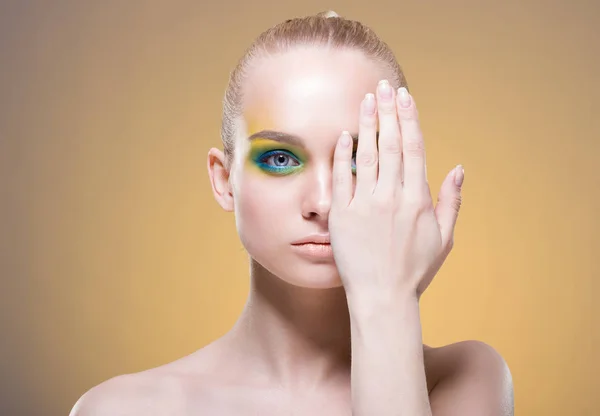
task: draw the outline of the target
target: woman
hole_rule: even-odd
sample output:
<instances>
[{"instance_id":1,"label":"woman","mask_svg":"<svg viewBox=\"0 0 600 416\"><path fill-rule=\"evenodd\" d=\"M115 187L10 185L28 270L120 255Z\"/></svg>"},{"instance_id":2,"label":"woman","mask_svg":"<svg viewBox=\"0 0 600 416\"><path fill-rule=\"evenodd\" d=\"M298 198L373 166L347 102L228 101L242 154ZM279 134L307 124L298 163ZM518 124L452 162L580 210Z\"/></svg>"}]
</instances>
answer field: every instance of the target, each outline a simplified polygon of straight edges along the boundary
<instances>
[{"instance_id":1,"label":"woman","mask_svg":"<svg viewBox=\"0 0 600 416\"><path fill-rule=\"evenodd\" d=\"M246 307L235 326L226 335L188 356L155 369L113 378L90 390L75 404L72 415L401 415L512 415L512 376L501 356L485 343L470 341L434 348L423 345L418 301L453 247L453 232L459 210L464 172L460 164L448 173L434 206L427 181L424 149L414 98L407 92L405 76L389 48L366 26L330 12L304 18L287 20L259 36L232 73L225 98L222 129L223 151L212 148L208 155L208 170L214 196L223 209L234 212L239 235L251 259L251 289Z\"/></svg>"}]
</instances>

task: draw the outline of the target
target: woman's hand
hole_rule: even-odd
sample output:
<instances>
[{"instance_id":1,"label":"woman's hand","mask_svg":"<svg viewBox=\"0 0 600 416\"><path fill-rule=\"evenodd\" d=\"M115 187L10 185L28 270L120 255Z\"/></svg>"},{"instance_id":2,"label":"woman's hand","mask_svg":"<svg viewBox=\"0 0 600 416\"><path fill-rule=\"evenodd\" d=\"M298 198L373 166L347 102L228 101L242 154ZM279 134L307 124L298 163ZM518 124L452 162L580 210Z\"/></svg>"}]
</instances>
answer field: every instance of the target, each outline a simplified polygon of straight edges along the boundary
<instances>
[{"instance_id":1,"label":"woman's hand","mask_svg":"<svg viewBox=\"0 0 600 416\"><path fill-rule=\"evenodd\" d=\"M378 84L376 99L373 94L367 94L361 105L358 144L356 159L356 186L354 192L351 164L353 149L351 136L346 132L342 134L335 150L333 174L333 197L329 220L329 227L334 258L345 289L349 297L375 296L393 299L400 294L413 294L418 298L430 283L453 247L453 234L461 202L460 188L464 175L461 165L449 172L443 183L434 208L427 180L425 150L415 102L405 89L401 88L397 95L386 80ZM379 123L379 138L377 144L377 127Z\"/></svg>"}]
</instances>

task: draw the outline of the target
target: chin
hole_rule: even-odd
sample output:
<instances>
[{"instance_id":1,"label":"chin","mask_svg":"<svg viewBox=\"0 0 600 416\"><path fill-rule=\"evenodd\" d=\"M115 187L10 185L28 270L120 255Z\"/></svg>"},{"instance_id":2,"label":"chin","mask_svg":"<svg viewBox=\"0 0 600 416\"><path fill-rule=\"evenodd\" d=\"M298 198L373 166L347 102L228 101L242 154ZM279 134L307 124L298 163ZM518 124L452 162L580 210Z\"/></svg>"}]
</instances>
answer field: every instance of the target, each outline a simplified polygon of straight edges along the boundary
<instances>
[{"instance_id":1,"label":"chin","mask_svg":"<svg viewBox=\"0 0 600 416\"><path fill-rule=\"evenodd\" d=\"M336 266L333 261L311 261L295 256L277 255L265 256L266 258L255 257L251 255L252 259L258 266L277 278L291 285L304 288L313 289L330 289L342 287L343 285Z\"/></svg>"},{"instance_id":2,"label":"chin","mask_svg":"<svg viewBox=\"0 0 600 416\"><path fill-rule=\"evenodd\" d=\"M282 280L292 285L310 289L330 289L342 287L343 285L334 265L316 264L305 268L307 272L303 273L297 269L288 271L282 275L277 276Z\"/></svg>"}]
</instances>

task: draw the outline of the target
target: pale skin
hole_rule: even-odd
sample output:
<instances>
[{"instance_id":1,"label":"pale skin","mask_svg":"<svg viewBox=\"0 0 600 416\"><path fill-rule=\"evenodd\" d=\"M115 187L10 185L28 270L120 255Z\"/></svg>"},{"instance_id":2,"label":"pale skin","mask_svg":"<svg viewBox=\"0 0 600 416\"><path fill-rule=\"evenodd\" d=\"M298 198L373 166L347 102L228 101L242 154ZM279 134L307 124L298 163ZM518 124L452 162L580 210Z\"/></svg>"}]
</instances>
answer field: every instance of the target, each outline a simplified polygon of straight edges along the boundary
<instances>
[{"instance_id":1,"label":"pale skin","mask_svg":"<svg viewBox=\"0 0 600 416\"><path fill-rule=\"evenodd\" d=\"M212 148L208 156L208 171L216 201L227 211L234 211L239 235L251 258L251 289L246 306L235 326L222 337L184 358L143 372L115 377L91 389L77 402L70 415L363 415L506 416L514 414L511 373L501 356L489 345L473 340L433 348L423 344L418 301L452 249L454 231L461 198L453 168L443 182L436 203L432 201L426 175L425 152L414 96L393 90L386 100L383 80L392 79L392 73L355 51L334 51L312 47L260 59L248 75L243 114L233 162L229 168L222 151ZM267 173L248 159L254 145L247 139L264 129L293 135L298 143L283 148L303 156L277 159L292 167L286 175ZM300 256L292 247L292 242L311 234L330 235L333 258ZM352 172L353 146L344 147L345 131L357 138L356 173ZM401 106L400 97L408 98L408 107Z\"/></svg>"}]
</instances>

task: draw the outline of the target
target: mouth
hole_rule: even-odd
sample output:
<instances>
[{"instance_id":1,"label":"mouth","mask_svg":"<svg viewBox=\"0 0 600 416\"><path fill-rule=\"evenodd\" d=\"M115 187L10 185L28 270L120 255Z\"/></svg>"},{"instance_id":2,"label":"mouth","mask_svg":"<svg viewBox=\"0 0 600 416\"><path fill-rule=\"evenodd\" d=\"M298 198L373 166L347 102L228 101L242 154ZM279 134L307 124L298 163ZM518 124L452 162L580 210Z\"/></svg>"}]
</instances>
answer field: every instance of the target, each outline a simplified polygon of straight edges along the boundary
<instances>
[{"instance_id":1,"label":"mouth","mask_svg":"<svg viewBox=\"0 0 600 416\"><path fill-rule=\"evenodd\" d=\"M333 252L330 243L323 243L319 242L310 241L297 244L292 244L293 249L300 255L306 257L310 258L329 259L333 259Z\"/></svg>"},{"instance_id":2,"label":"mouth","mask_svg":"<svg viewBox=\"0 0 600 416\"><path fill-rule=\"evenodd\" d=\"M313 234L303 238L292 243L292 245L317 244L325 244L329 245L330 243L330 238L329 234Z\"/></svg>"}]
</instances>

